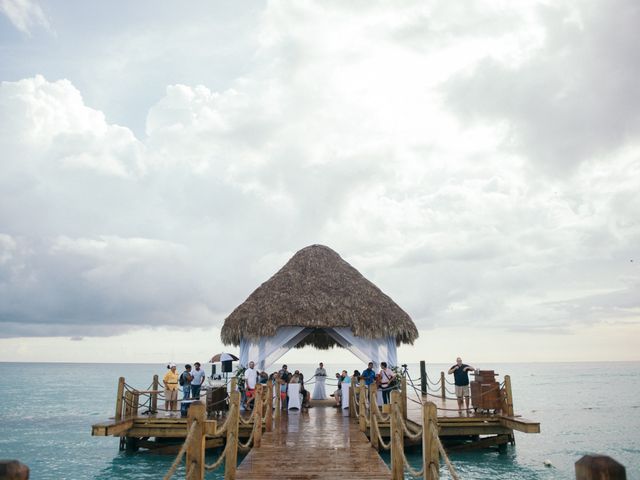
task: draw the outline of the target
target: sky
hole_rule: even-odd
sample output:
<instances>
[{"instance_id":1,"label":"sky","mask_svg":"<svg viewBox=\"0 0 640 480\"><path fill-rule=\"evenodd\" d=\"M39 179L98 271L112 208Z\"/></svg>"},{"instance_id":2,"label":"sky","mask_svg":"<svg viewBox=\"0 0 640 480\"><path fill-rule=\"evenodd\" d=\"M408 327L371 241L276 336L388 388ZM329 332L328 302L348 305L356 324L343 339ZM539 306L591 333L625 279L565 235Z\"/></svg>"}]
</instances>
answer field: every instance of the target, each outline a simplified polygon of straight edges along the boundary
<instances>
[{"instance_id":1,"label":"sky","mask_svg":"<svg viewBox=\"0 0 640 480\"><path fill-rule=\"evenodd\" d=\"M468 363L640 360L640 51L637 40L640 6L636 0L534 1L495 0L378 2L374 1L147 1L0 0L0 361L143 362L204 361L217 352L238 350L221 344L219 333L225 317L301 248L315 243L329 246L397 302L412 317L421 334L416 343L399 349L401 361L448 362L460 354ZM321 352L308 348L287 353L287 362L355 361L344 349Z\"/></svg>"}]
</instances>

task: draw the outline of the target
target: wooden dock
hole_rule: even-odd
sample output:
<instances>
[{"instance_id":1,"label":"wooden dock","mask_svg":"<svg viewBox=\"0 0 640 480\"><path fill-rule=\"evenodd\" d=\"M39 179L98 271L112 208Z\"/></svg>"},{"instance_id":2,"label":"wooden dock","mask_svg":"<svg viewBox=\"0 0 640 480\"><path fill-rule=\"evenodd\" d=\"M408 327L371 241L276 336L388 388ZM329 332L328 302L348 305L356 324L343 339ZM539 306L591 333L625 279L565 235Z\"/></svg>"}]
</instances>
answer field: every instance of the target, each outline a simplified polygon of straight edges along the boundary
<instances>
[{"instance_id":1,"label":"wooden dock","mask_svg":"<svg viewBox=\"0 0 640 480\"><path fill-rule=\"evenodd\" d=\"M142 392L128 386L122 377L119 382L116 400L116 414L112 420L92 425L92 435L120 437L120 450L136 451L140 448L154 450L158 453L178 453L178 458L185 454L191 473L187 475L187 480L201 480L206 470L216 469L222 462L225 466L225 478L265 479L269 478L320 479L346 475L350 480L367 479L402 479L404 469L411 470L404 453L405 446L422 445L424 479L438 479L439 459L447 451L489 448L505 451L509 443L515 444L514 432L540 433L540 424L514 414L509 375L486 391L494 398L491 403L478 403L470 411L458 411L456 400L446 396L444 387L441 396L418 390L402 376L399 390L391 392L392 405L378 405L378 393L374 383L368 388L354 377L349 392L349 409L333 408L330 401L319 402L309 410L281 411L280 395L274 395L276 385L269 381L265 387L257 385L255 403L261 407L249 412L241 412L240 395L232 381L230 396L221 400L228 406L223 409L208 410L209 402L196 402L189 410L188 418L181 418L174 412L164 412L157 407L159 391L155 388ZM224 450L213 465L204 465L204 449L223 446ZM391 450L391 467L387 466L378 453L378 449ZM237 465L237 454L241 451L249 451L241 463Z\"/></svg>"},{"instance_id":2,"label":"wooden dock","mask_svg":"<svg viewBox=\"0 0 640 480\"><path fill-rule=\"evenodd\" d=\"M253 448L238 467L237 478L246 479L321 479L334 480L342 477L350 480L381 479L391 479L391 472L376 450L372 449L368 439L365 434L359 431L358 424L351 419L347 410L319 406L305 411L290 411L275 422L273 431L263 434L260 448Z\"/></svg>"}]
</instances>

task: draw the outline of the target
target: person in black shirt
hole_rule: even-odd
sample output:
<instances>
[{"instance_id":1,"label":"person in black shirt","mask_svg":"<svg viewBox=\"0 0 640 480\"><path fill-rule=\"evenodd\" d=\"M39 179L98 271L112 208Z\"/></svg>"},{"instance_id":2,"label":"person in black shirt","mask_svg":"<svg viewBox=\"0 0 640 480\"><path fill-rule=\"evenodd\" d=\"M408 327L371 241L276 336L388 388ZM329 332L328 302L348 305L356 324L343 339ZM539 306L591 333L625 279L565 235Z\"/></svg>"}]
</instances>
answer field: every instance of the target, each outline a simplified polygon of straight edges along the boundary
<instances>
[{"instance_id":1,"label":"person in black shirt","mask_svg":"<svg viewBox=\"0 0 640 480\"><path fill-rule=\"evenodd\" d=\"M448 374L453 374L454 376L455 391L458 405L459 412L461 413L463 405L463 396L465 401L467 411L469 411L469 400L470 396L469 389L469 380L468 371L475 371L475 368L463 363L461 358L458 357L455 364L448 370Z\"/></svg>"}]
</instances>

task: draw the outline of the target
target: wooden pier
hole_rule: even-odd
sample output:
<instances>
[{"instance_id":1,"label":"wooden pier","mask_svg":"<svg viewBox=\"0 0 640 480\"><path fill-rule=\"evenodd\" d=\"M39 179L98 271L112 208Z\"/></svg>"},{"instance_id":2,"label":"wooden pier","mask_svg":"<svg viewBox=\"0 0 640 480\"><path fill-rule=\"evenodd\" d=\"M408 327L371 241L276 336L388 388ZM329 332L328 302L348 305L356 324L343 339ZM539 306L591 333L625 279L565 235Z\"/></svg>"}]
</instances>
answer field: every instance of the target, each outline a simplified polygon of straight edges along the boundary
<instances>
[{"instance_id":1,"label":"wooden pier","mask_svg":"<svg viewBox=\"0 0 640 480\"><path fill-rule=\"evenodd\" d=\"M163 412L157 405L161 393L158 389L134 390L120 378L114 419L92 426L92 435L120 437L120 449L135 451L142 447L161 453L178 453L177 463L186 452L188 469L187 479L198 480L204 478L204 472L225 465L225 478L333 479L339 474L354 480L368 478L403 478L405 470L426 480L439 479L440 458L450 467L445 451L494 447L502 451L515 442L514 432L539 433L540 423L514 415L509 376L489 392L494 397L493 410L474 410L458 412L456 400L447 396L444 386L441 394L418 390L407 377L402 377L399 390L392 392L392 404L379 406L375 384L368 388L354 378L349 393L349 409L338 409L327 406L330 402L321 402L308 411L282 411L278 395L274 395L274 385L258 386L256 404L260 406L251 412L240 412L239 396L232 383L227 409L224 414L209 412L203 403L198 402L189 408L189 418L180 418L176 412ZM421 472L412 471L404 454L404 446L422 445L423 467ZM223 446L224 450L216 464L204 465L204 449ZM391 467L387 466L377 452L382 449L391 451ZM238 451L249 452L237 466Z\"/></svg>"},{"instance_id":2,"label":"wooden pier","mask_svg":"<svg viewBox=\"0 0 640 480\"><path fill-rule=\"evenodd\" d=\"M291 411L279 418L272 432L263 434L261 448L253 448L238 467L236 478L262 480L270 478L277 479L293 478L298 479L334 479L342 477L352 480L379 479L391 479L391 472L376 450L372 449L367 436L359 430L358 424L349 417L349 411L328 407L319 406L305 411Z\"/></svg>"}]
</instances>

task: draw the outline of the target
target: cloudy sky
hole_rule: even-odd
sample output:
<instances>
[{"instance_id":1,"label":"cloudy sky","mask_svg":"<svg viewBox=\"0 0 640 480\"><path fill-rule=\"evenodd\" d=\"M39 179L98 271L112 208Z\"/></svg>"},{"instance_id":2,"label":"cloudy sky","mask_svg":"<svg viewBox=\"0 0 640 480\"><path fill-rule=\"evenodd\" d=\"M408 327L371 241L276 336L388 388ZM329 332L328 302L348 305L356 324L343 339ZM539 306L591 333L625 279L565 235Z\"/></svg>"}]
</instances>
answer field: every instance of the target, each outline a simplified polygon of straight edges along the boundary
<instances>
[{"instance_id":1,"label":"cloudy sky","mask_svg":"<svg viewBox=\"0 0 640 480\"><path fill-rule=\"evenodd\" d=\"M637 40L640 6L636 0L544 1L491 0L390 2L166 1L0 0L0 361L113 361L158 362L203 359L222 350L218 332L225 317L299 249L314 243L329 245L410 313L422 334L414 347L399 350L404 361L448 361L459 354L471 362L606 360L640 360L640 53ZM289 354L290 360L355 359L339 350L319 355L309 349Z\"/></svg>"}]
</instances>

